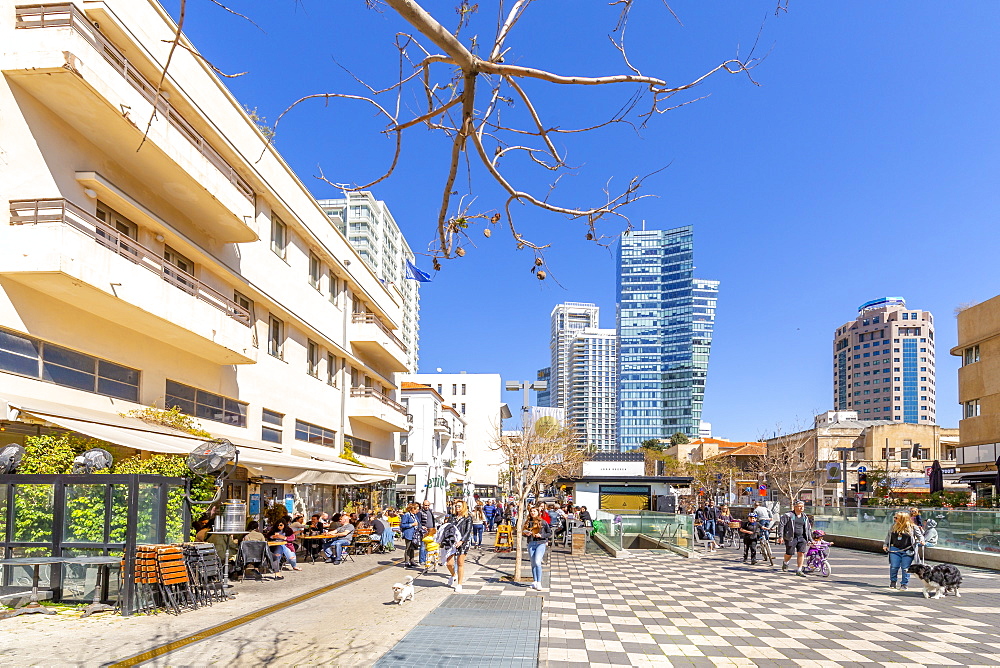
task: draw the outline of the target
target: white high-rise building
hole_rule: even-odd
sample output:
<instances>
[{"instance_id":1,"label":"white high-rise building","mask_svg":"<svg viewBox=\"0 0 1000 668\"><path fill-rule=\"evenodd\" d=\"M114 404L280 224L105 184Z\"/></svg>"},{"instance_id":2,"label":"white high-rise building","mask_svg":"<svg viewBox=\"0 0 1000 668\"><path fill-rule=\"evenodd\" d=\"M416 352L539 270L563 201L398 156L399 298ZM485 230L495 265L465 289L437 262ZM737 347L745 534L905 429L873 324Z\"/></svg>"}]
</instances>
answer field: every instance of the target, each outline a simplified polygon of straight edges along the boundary
<instances>
[{"instance_id":1,"label":"white high-rise building","mask_svg":"<svg viewBox=\"0 0 1000 668\"><path fill-rule=\"evenodd\" d=\"M466 423L455 406L446 402L439 392L428 385L406 381L401 384L402 403L406 407L409 424L409 432L400 436L400 459L405 467L402 471L403 484L397 486L397 499L402 502L430 500L435 511L445 511L447 499L460 495L464 498L471 496L471 489L464 485L468 477L466 463L469 459L465 447ZM455 494L457 485L462 485L461 492Z\"/></svg>"},{"instance_id":2,"label":"white high-rise building","mask_svg":"<svg viewBox=\"0 0 1000 668\"><path fill-rule=\"evenodd\" d=\"M551 354L548 406L566 409L566 424L575 430L586 444L605 450L616 449L618 347L616 329L599 329L599 307L589 303L566 302L555 306L551 314L550 350Z\"/></svg>"},{"instance_id":3,"label":"white high-rise building","mask_svg":"<svg viewBox=\"0 0 1000 668\"><path fill-rule=\"evenodd\" d=\"M415 262L415 257L406 240L384 201L377 200L369 190L350 194L348 198L319 200L319 204L377 277L402 304L402 321L398 334L407 351L408 367L414 373L418 369L419 292L419 281L406 278L406 262Z\"/></svg>"},{"instance_id":4,"label":"white high-rise building","mask_svg":"<svg viewBox=\"0 0 1000 668\"><path fill-rule=\"evenodd\" d=\"M884 297L867 302L859 307L856 319L836 329L833 345L834 408L838 411L856 411L861 420L893 421L920 424L936 424L936 378L934 321L931 312L908 308L902 297Z\"/></svg>"},{"instance_id":5,"label":"white high-rise building","mask_svg":"<svg viewBox=\"0 0 1000 668\"><path fill-rule=\"evenodd\" d=\"M466 423L464 445L466 457L471 460L467 480L476 486L489 488L497 485L503 458L496 446L501 422L500 415L502 382L499 374L466 374L429 373L401 375L401 382L411 382L429 386L442 397L444 403L453 406ZM484 489L483 494L490 495L490 491Z\"/></svg>"},{"instance_id":6,"label":"white high-rise building","mask_svg":"<svg viewBox=\"0 0 1000 668\"><path fill-rule=\"evenodd\" d=\"M550 315L550 351L551 359L549 385L548 406L556 408L567 408L566 400L571 391L569 365L572 343L577 331L587 328L599 328L599 307L591 303L565 302L554 307Z\"/></svg>"},{"instance_id":7,"label":"white high-rise building","mask_svg":"<svg viewBox=\"0 0 1000 668\"><path fill-rule=\"evenodd\" d=\"M568 376L570 392L566 398L567 422L579 435L583 442L600 450L617 450L616 418L617 414L617 335L615 329L588 328L576 331L571 341Z\"/></svg>"}]
</instances>

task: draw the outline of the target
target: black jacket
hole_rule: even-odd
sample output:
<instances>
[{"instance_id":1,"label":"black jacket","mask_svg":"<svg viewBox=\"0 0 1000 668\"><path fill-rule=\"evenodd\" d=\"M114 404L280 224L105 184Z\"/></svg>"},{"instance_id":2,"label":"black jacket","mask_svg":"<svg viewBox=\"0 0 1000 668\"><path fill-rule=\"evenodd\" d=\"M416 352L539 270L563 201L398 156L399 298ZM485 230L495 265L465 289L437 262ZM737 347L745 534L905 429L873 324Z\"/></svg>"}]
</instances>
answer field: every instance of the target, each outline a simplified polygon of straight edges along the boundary
<instances>
[{"instance_id":1,"label":"black jacket","mask_svg":"<svg viewBox=\"0 0 1000 668\"><path fill-rule=\"evenodd\" d=\"M421 509L417 515L417 521L419 526L425 529L436 527L436 521L432 510L427 510Z\"/></svg>"}]
</instances>

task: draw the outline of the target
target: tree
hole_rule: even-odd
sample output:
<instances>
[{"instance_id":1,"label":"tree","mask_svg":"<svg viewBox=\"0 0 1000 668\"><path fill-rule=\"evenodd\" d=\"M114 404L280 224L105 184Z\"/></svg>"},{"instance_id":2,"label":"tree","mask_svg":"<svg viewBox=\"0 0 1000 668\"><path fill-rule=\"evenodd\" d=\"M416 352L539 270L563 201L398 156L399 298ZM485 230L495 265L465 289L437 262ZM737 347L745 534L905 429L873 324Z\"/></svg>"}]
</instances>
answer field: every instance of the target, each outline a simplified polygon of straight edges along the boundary
<instances>
[{"instance_id":1,"label":"tree","mask_svg":"<svg viewBox=\"0 0 1000 668\"><path fill-rule=\"evenodd\" d=\"M681 432L676 432L671 436L670 440L671 446L676 446L690 443L690 439L685 433Z\"/></svg>"},{"instance_id":2,"label":"tree","mask_svg":"<svg viewBox=\"0 0 1000 668\"><path fill-rule=\"evenodd\" d=\"M798 498L801 493L815 481L817 461L809 431L799 431L795 433L780 436L767 440L767 453L752 463L751 470L756 473L764 475L771 490L775 490L790 501Z\"/></svg>"},{"instance_id":3,"label":"tree","mask_svg":"<svg viewBox=\"0 0 1000 668\"><path fill-rule=\"evenodd\" d=\"M515 558L514 582L520 582L522 570L521 547L527 500L541 485L550 483L557 478L575 474L589 454L586 448L581 447L577 434L572 430L562 426L551 428L540 422L518 433L503 435L494 441L494 448L500 452L512 474L510 482L512 492L518 507L517 523L514 536Z\"/></svg>"},{"instance_id":4,"label":"tree","mask_svg":"<svg viewBox=\"0 0 1000 668\"><path fill-rule=\"evenodd\" d=\"M665 446L659 439L653 438L651 439L647 439L640 443L640 448L643 449L656 452L664 452Z\"/></svg>"},{"instance_id":5,"label":"tree","mask_svg":"<svg viewBox=\"0 0 1000 668\"><path fill-rule=\"evenodd\" d=\"M268 143L286 114L306 101L361 103L387 123L381 133L392 141L392 155L384 172L363 182L335 182L319 177L345 193L366 190L392 176L400 163L404 138L420 127L438 135L449 149L435 222L437 235L429 250L436 270L440 259L462 257L473 242L469 234L478 222L487 238L499 226L507 228L517 248L535 252L531 269L540 280L546 277L541 253L549 245L526 237L515 220L520 211L540 210L584 223L586 239L607 245L618 233L605 235L597 225L607 217L631 228L622 208L650 194L639 194L648 175L633 174L622 186L613 187L610 178L590 203L559 202L555 190L561 178L578 172L565 144L577 136L624 126L637 133L662 114L703 98L692 93L715 74L737 75L758 86L751 73L762 59L755 55L756 43L745 55L738 54L708 67L681 83L661 62L651 69L642 64L644 54L631 54L626 45L626 31L632 11L646 12L639 19L645 28L658 22L683 24L668 4L618 0L607 3L608 53L621 60L616 70L595 76L581 72L558 73L541 64L531 65L509 42L534 0L457 0L440 4L414 0L365 0L367 6L400 18L407 24L393 38L399 61L391 85L373 86L351 73L358 85L357 91L320 92L304 96L289 106L264 133ZM536 103L541 88L560 89L565 100L573 90L587 90L591 104L570 100L558 115ZM472 183L479 176L503 194L497 206L471 208L480 193ZM180 0L178 27L167 58L167 67L178 52L202 59L181 40L187 0ZM614 89L613 112L601 113L572 128L568 119L608 104L599 89ZM440 15L454 16L454 27L446 28ZM210 0L233 14L245 17L216 0ZM778 12L785 9L788 0L778 0ZM549 31L566 30L566 26L549 25ZM252 121L261 126L264 120L254 114ZM595 26L593 34L603 36L606 32Z\"/></svg>"}]
</instances>

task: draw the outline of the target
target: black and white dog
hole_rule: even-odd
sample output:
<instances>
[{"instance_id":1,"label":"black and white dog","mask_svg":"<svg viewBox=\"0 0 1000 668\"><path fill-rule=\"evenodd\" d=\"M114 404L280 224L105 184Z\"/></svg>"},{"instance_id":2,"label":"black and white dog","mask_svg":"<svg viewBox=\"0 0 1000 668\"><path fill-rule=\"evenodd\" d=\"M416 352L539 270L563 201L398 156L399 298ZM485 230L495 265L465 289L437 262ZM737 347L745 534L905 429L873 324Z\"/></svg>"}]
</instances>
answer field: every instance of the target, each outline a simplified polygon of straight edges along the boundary
<instances>
[{"instance_id":1,"label":"black and white dog","mask_svg":"<svg viewBox=\"0 0 1000 668\"><path fill-rule=\"evenodd\" d=\"M925 564L915 564L908 567L908 572L914 575L923 582L925 589L924 598L940 598L951 593L960 598L959 588L962 582L962 575L958 568L949 564L939 564L932 567Z\"/></svg>"}]
</instances>

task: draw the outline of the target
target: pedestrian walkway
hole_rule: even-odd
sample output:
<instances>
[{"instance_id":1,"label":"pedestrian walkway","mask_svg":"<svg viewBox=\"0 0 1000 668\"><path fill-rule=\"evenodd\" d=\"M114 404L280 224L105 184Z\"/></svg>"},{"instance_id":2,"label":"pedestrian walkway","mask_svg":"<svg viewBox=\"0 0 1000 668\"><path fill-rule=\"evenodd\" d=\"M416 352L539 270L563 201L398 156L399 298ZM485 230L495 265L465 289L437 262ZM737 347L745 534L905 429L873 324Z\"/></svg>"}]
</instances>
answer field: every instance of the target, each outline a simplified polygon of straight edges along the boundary
<instances>
[{"instance_id":1,"label":"pedestrian walkway","mask_svg":"<svg viewBox=\"0 0 1000 668\"><path fill-rule=\"evenodd\" d=\"M801 578L772 567L743 565L733 549L702 559L688 559L659 551L635 551L626 559L553 555L551 590L544 605L540 658L542 665L554 666L887 666L1000 665L1000 576L993 572L965 569L964 597L926 600L915 578L907 592L888 590L887 562L884 556L834 549L831 558L834 574L828 579L817 576Z\"/></svg>"},{"instance_id":2,"label":"pedestrian walkway","mask_svg":"<svg viewBox=\"0 0 1000 668\"><path fill-rule=\"evenodd\" d=\"M467 567L470 573L463 585L463 593L449 596L423 619L374 665L380 668L404 665L435 666L461 666L507 668L533 668L538 665L538 653L542 619L543 594L531 589L526 583L516 584L503 576L513 572L513 554L497 554L473 549L467 558Z\"/></svg>"}]
</instances>

